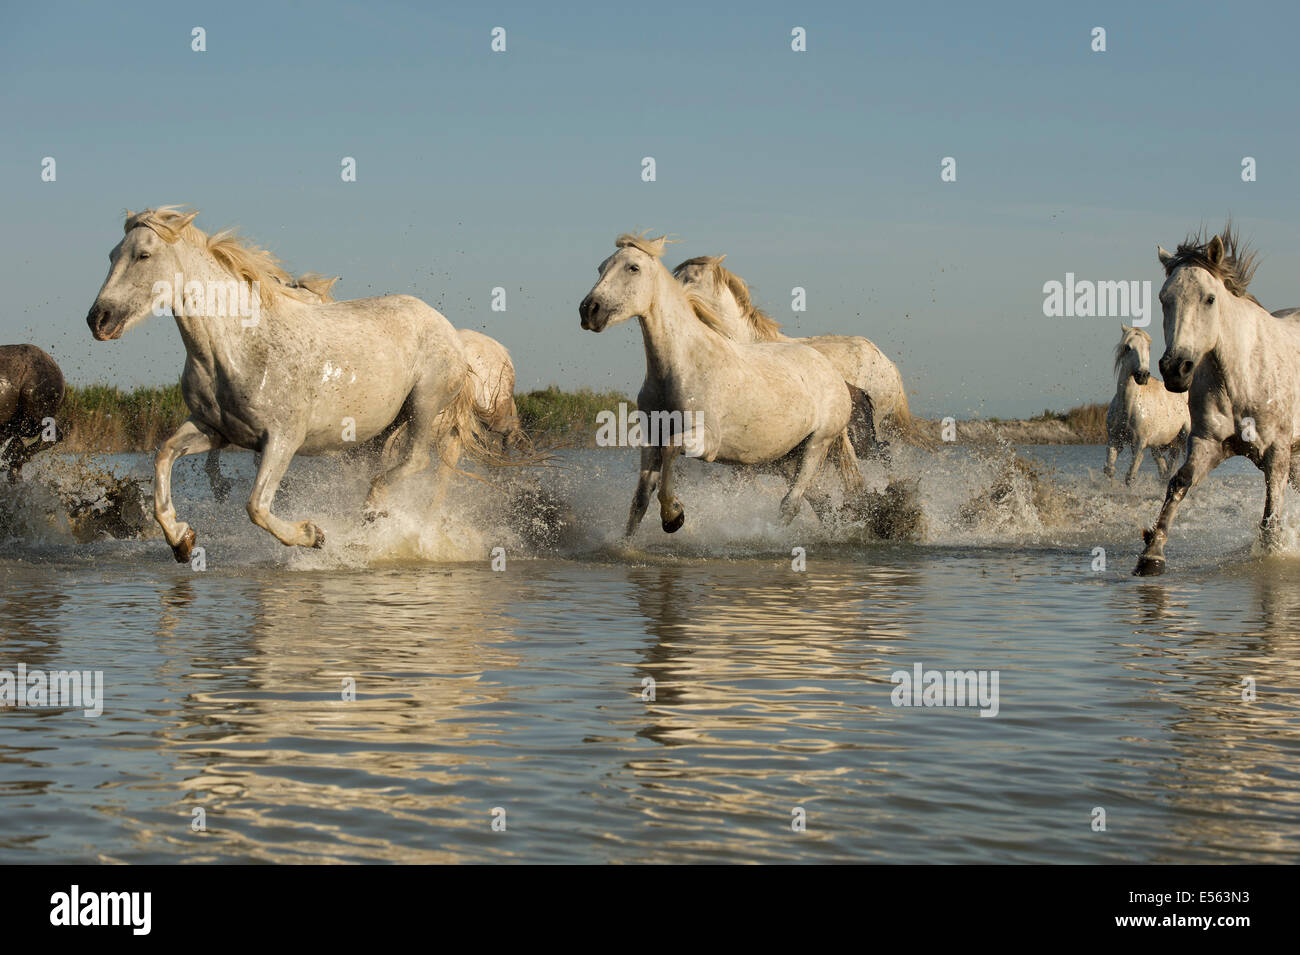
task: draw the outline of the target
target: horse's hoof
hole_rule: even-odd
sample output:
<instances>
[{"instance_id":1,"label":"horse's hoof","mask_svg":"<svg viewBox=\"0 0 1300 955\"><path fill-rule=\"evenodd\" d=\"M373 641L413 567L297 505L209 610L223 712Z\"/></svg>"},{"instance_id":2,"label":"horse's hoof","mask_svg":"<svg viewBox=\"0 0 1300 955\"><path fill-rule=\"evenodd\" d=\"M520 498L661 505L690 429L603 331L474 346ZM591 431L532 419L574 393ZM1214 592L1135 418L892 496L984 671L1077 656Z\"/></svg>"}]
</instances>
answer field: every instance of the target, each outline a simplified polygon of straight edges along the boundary
<instances>
[{"instance_id":1,"label":"horse's hoof","mask_svg":"<svg viewBox=\"0 0 1300 955\"><path fill-rule=\"evenodd\" d=\"M324 531L320 528L314 525L310 525L313 533L314 537L311 547L315 549L320 549L324 546L326 538Z\"/></svg>"},{"instance_id":2,"label":"horse's hoof","mask_svg":"<svg viewBox=\"0 0 1300 955\"><path fill-rule=\"evenodd\" d=\"M1141 576L1145 577L1162 575L1165 571L1166 567L1166 562L1165 558L1161 557L1142 555L1139 559L1138 563L1133 572L1133 576Z\"/></svg>"},{"instance_id":3,"label":"horse's hoof","mask_svg":"<svg viewBox=\"0 0 1300 955\"><path fill-rule=\"evenodd\" d=\"M685 516L683 507L675 517L669 520L664 520L662 523L663 530L667 533L672 534L679 530L684 524Z\"/></svg>"},{"instance_id":4,"label":"horse's hoof","mask_svg":"<svg viewBox=\"0 0 1300 955\"><path fill-rule=\"evenodd\" d=\"M196 532L191 528L189 528L178 543L172 547L175 560L179 563L188 563L196 542Z\"/></svg>"},{"instance_id":5,"label":"horse's hoof","mask_svg":"<svg viewBox=\"0 0 1300 955\"><path fill-rule=\"evenodd\" d=\"M381 519L385 519L389 516L389 512L376 510L367 510L363 516L364 522L368 524L373 523Z\"/></svg>"}]
</instances>

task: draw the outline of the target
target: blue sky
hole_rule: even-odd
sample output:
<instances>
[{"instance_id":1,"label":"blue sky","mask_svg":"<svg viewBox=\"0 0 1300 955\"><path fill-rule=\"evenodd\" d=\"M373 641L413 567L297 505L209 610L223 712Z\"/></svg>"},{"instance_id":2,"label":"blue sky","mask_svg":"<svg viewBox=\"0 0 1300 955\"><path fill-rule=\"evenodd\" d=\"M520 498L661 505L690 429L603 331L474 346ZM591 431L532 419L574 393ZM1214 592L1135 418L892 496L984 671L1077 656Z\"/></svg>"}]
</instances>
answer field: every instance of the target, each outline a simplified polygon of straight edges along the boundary
<instances>
[{"instance_id":1,"label":"blue sky","mask_svg":"<svg viewBox=\"0 0 1300 955\"><path fill-rule=\"evenodd\" d=\"M644 370L639 330L628 325L597 336L580 330L576 309L618 232L647 228L681 237L667 260L722 253L790 334L866 334L901 365L914 410L930 415L1014 415L1109 398L1118 319L1043 317L1043 284L1072 272L1081 278L1161 280L1154 249L1231 213L1265 255L1253 289L1270 309L1300 303L1300 147L1293 45L1300 19L1292 4L888 4L604 4L231 3L20 4L5 0L0 20L0 287L0 342L32 341L53 353L73 383L158 384L178 378L185 354L172 321L156 318L116 343L93 343L83 318L103 279L125 208L187 202L209 230L236 224L293 268L342 275L341 298L409 291L439 308L457 326L485 330L511 347L523 389L553 384L637 391ZM808 312L790 312L791 287L807 288ZM957 158L957 182L939 181L943 156ZM792 27L807 28L807 53L790 51ZM1258 181L1241 181L1241 157L1256 157ZM492 54L490 31L505 27L508 52ZM342 157L357 158L358 181L341 181ZM657 182L641 181L641 157L656 158ZM1090 31L1105 27L1108 51L1092 53ZM494 286L507 289L507 312L490 310ZM57 181L41 182L41 159L55 157ZM206 29L207 52L190 50L193 27Z\"/></svg>"}]
</instances>

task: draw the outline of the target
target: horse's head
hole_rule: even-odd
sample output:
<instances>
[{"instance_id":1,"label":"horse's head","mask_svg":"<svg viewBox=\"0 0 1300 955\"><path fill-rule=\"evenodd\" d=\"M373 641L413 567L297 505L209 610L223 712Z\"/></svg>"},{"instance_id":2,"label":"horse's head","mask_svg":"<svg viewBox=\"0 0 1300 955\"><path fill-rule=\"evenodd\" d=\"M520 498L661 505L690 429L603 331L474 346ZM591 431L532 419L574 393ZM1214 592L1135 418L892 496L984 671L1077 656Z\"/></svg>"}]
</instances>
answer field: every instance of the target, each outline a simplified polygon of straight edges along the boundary
<instances>
[{"instance_id":1,"label":"horse's head","mask_svg":"<svg viewBox=\"0 0 1300 955\"><path fill-rule=\"evenodd\" d=\"M616 241L617 251L598 266L599 280L579 305L581 328L599 332L610 326L647 313L653 305L656 286L662 266L660 261L666 238L647 239L639 236L623 235Z\"/></svg>"},{"instance_id":2,"label":"horse's head","mask_svg":"<svg viewBox=\"0 0 1300 955\"><path fill-rule=\"evenodd\" d=\"M124 238L110 251L110 270L87 316L87 323L95 339L102 341L120 338L123 333L149 316L158 304L155 283L165 283L169 289L176 274L182 271L174 240L168 240L147 223L150 212L127 217ZM166 220L165 231L178 236L198 213L173 214Z\"/></svg>"},{"instance_id":3,"label":"horse's head","mask_svg":"<svg viewBox=\"0 0 1300 955\"><path fill-rule=\"evenodd\" d=\"M1254 256L1240 246L1230 224L1223 232L1205 241L1200 236L1190 238L1171 253L1158 247L1159 258L1166 271L1166 280L1160 292L1166 348L1159 362L1165 386L1170 392L1186 392L1202 359L1218 345L1226 308L1234 296L1256 301L1245 290L1254 269Z\"/></svg>"},{"instance_id":4,"label":"horse's head","mask_svg":"<svg viewBox=\"0 0 1300 955\"><path fill-rule=\"evenodd\" d=\"M732 275L720 265L726 256L701 256L684 261L673 270L673 274L684 287L704 301L719 317L725 325L719 331L733 338L744 338L743 331L744 311L728 281Z\"/></svg>"},{"instance_id":5,"label":"horse's head","mask_svg":"<svg viewBox=\"0 0 1300 955\"><path fill-rule=\"evenodd\" d=\"M723 278L723 272L719 267L726 256L700 256L684 261L673 270L673 274L682 285L690 287L703 297L721 305L728 304L735 306L734 296Z\"/></svg>"},{"instance_id":6,"label":"horse's head","mask_svg":"<svg viewBox=\"0 0 1300 955\"><path fill-rule=\"evenodd\" d=\"M1115 366L1117 371L1127 369L1132 378L1140 385L1144 385L1150 380L1150 350L1151 336L1142 329L1122 325L1122 336L1115 355Z\"/></svg>"}]
</instances>

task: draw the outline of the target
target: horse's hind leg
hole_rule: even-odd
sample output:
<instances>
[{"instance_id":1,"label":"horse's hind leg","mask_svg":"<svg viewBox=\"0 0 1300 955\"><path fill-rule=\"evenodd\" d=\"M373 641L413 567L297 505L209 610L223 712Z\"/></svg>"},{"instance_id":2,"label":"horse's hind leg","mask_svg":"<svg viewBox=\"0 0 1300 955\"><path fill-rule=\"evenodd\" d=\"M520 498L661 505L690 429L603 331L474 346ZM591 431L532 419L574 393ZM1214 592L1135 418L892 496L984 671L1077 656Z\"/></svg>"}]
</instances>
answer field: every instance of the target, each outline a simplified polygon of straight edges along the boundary
<instances>
[{"instance_id":1,"label":"horse's hind leg","mask_svg":"<svg viewBox=\"0 0 1300 955\"><path fill-rule=\"evenodd\" d=\"M659 482L662 465L662 449L656 446L647 446L642 448L640 458L640 468L637 487L635 491L624 536L628 539L634 535L649 505L650 500Z\"/></svg>"},{"instance_id":2,"label":"horse's hind leg","mask_svg":"<svg viewBox=\"0 0 1300 955\"><path fill-rule=\"evenodd\" d=\"M226 443L222 437L202 429L192 418L186 420L162 445L156 455L153 488L155 516L177 561L183 563L188 561L196 540L196 533L185 523L177 520L171 493L171 476L175 461L180 457L220 448Z\"/></svg>"},{"instance_id":3,"label":"horse's hind leg","mask_svg":"<svg viewBox=\"0 0 1300 955\"><path fill-rule=\"evenodd\" d=\"M424 385L417 385L408 401L410 411L405 438L397 440L386 450L394 452L396 460L392 465L385 464L373 479L364 507L367 515L372 517L382 513L382 506L392 486L406 478L428 467L435 445L442 449L453 425L449 415L456 396L441 392L424 391ZM439 464L440 475L448 466L448 462L442 460ZM448 413L440 423L439 418L445 409ZM459 445L455 453L459 458Z\"/></svg>"},{"instance_id":4,"label":"horse's hind leg","mask_svg":"<svg viewBox=\"0 0 1300 955\"><path fill-rule=\"evenodd\" d=\"M215 448L207 453L204 468L215 500L224 503L228 498L233 486L232 482L223 475L220 468L220 450Z\"/></svg>"},{"instance_id":5,"label":"horse's hind leg","mask_svg":"<svg viewBox=\"0 0 1300 955\"><path fill-rule=\"evenodd\" d=\"M453 432L447 434L437 447L438 460L435 473L433 494L431 500L432 509L436 512L440 512L445 502L451 476L459 461L464 449L464 443L458 434Z\"/></svg>"},{"instance_id":6,"label":"horse's hind leg","mask_svg":"<svg viewBox=\"0 0 1300 955\"><path fill-rule=\"evenodd\" d=\"M278 436L270 436L264 445L254 486L246 506L251 522L266 530L287 546L322 547L325 542L325 534L316 524L306 520L294 524L275 517L270 511L281 480L299 444Z\"/></svg>"},{"instance_id":7,"label":"horse's hind leg","mask_svg":"<svg viewBox=\"0 0 1300 955\"><path fill-rule=\"evenodd\" d=\"M1115 465L1120 449L1119 445L1115 444L1108 444L1106 462L1104 468L1104 475L1108 478L1114 478Z\"/></svg>"},{"instance_id":8,"label":"horse's hind leg","mask_svg":"<svg viewBox=\"0 0 1300 955\"><path fill-rule=\"evenodd\" d=\"M825 459L831 444L836 438L818 440L815 434L807 440L793 485L782 500L780 510L783 523L789 524L797 514L807 490L812 483Z\"/></svg>"},{"instance_id":9,"label":"horse's hind leg","mask_svg":"<svg viewBox=\"0 0 1300 955\"><path fill-rule=\"evenodd\" d=\"M25 417L13 430L10 442L4 453L4 465L8 470L8 478L11 485L20 479L23 466L49 443L41 441L42 425L33 419ZM28 438L34 439L30 445L25 442Z\"/></svg>"}]
</instances>

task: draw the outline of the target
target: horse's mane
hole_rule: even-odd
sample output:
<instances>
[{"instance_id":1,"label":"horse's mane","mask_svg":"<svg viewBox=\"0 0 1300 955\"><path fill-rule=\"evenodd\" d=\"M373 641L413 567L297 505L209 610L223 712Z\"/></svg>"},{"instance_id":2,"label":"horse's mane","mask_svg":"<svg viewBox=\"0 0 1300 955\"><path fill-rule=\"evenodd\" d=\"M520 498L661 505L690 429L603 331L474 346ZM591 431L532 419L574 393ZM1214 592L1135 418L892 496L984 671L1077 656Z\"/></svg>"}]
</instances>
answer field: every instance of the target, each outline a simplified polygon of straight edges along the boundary
<instances>
[{"instance_id":1,"label":"horse's mane","mask_svg":"<svg viewBox=\"0 0 1300 955\"><path fill-rule=\"evenodd\" d=\"M680 287L695 315L704 325L724 338L728 338L725 324L710 303L693 290ZM672 240L664 236L650 238L644 232L639 234L625 233L618 236L615 242L617 248L635 248L657 259L661 259L667 244L678 240Z\"/></svg>"},{"instance_id":2,"label":"horse's mane","mask_svg":"<svg viewBox=\"0 0 1300 955\"><path fill-rule=\"evenodd\" d=\"M299 301L311 303L334 301L330 289L337 279L310 272L296 278L286 271L276 256L239 235L235 229L226 229L210 235L192 224L199 211L186 212L177 206L163 206L136 213L127 210L124 226L124 234L140 226L148 228L170 245L183 240L210 253L223 268L236 278L249 283L258 282L263 305L269 305L276 295L284 295Z\"/></svg>"},{"instance_id":3,"label":"horse's mane","mask_svg":"<svg viewBox=\"0 0 1300 955\"><path fill-rule=\"evenodd\" d=\"M643 232L638 234L624 233L618 236L615 241L616 248L635 248L657 259L662 258L667 244L678 240L669 240L666 235L650 238Z\"/></svg>"},{"instance_id":4,"label":"horse's mane","mask_svg":"<svg viewBox=\"0 0 1300 955\"><path fill-rule=\"evenodd\" d=\"M1120 341L1116 347L1114 355L1114 372L1118 373L1121 369L1122 363L1128 348L1128 344L1131 338L1139 336L1146 339L1149 346L1151 339L1150 334L1136 327L1126 327Z\"/></svg>"},{"instance_id":5,"label":"horse's mane","mask_svg":"<svg viewBox=\"0 0 1300 955\"><path fill-rule=\"evenodd\" d=\"M1202 268L1221 281L1231 293L1259 305L1259 301L1247 289L1257 266L1257 254L1239 237L1230 219L1218 237L1223 246L1224 252L1222 259L1216 264L1209 258L1209 245L1215 236L1206 232L1203 228L1188 236L1177 248L1165 266L1167 278L1177 268L1184 265L1190 265Z\"/></svg>"},{"instance_id":6,"label":"horse's mane","mask_svg":"<svg viewBox=\"0 0 1300 955\"><path fill-rule=\"evenodd\" d=\"M687 267L696 266L711 268L716 282L724 285L730 290L738 305L744 318L749 321L758 341L776 341L781 339L781 326L753 302L750 291L744 280L721 264L725 256L699 256L680 263L672 272L677 278Z\"/></svg>"}]
</instances>

